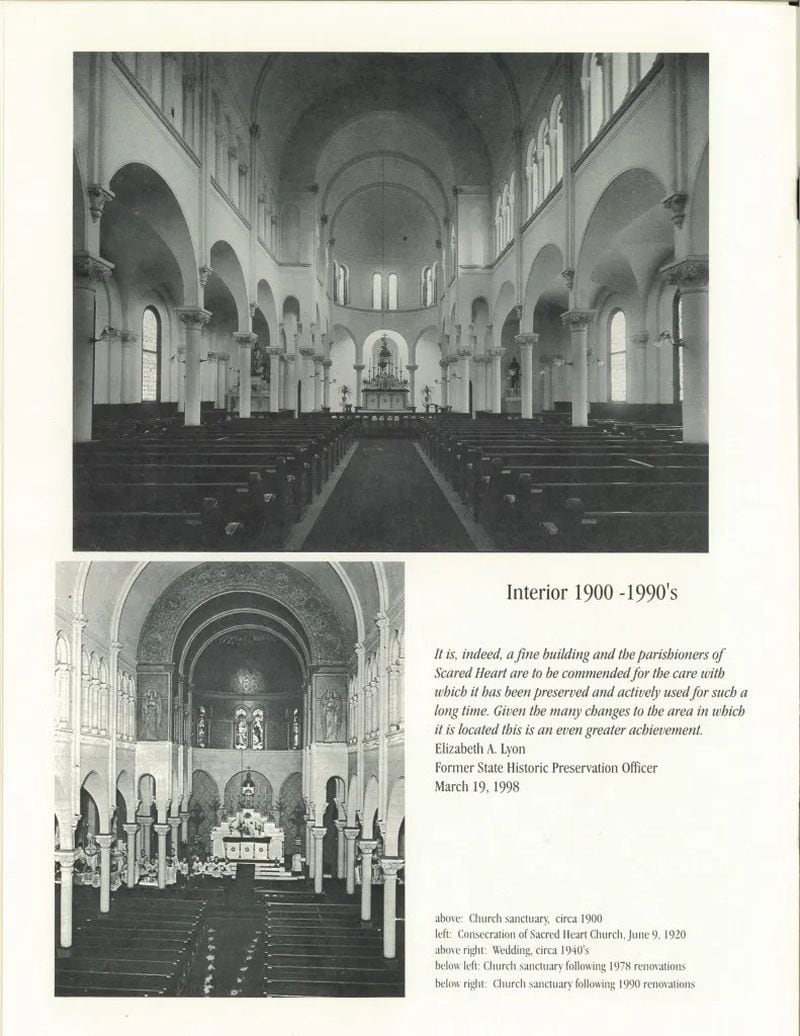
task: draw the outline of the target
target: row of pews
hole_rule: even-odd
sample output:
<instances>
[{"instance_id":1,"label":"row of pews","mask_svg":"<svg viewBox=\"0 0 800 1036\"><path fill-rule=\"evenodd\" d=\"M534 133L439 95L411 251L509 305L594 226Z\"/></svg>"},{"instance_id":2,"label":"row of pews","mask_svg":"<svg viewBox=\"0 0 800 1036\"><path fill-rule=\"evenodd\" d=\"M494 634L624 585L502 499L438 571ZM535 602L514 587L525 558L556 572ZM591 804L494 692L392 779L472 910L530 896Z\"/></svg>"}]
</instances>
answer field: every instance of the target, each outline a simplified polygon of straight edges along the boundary
<instances>
[{"instance_id":1,"label":"row of pews","mask_svg":"<svg viewBox=\"0 0 800 1036\"><path fill-rule=\"evenodd\" d=\"M402 996L404 992L402 957L402 925L398 922L398 959L391 962L382 957L382 937L380 925L366 926L360 921L359 906L352 902L337 902L328 898L322 900L310 893L269 893L265 898L264 996L317 996L384 997Z\"/></svg>"},{"instance_id":2,"label":"row of pews","mask_svg":"<svg viewBox=\"0 0 800 1036\"><path fill-rule=\"evenodd\" d=\"M219 425L160 427L154 431L139 429L129 434L112 435L74 446L74 548L80 550L237 550L281 548L292 525L299 520L351 446L351 422L313 413L295 421L272 421L238 419Z\"/></svg>"},{"instance_id":3,"label":"row of pews","mask_svg":"<svg viewBox=\"0 0 800 1036\"><path fill-rule=\"evenodd\" d=\"M98 916L96 912L76 914L72 947L68 955L55 957L55 995L60 996L178 996L184 988L201 932L205 907L202 903L170 899L150 892L127 891L115 895L110 913Z\"/></svg>"},{"instance_id":4,"label":"row of pews","mask_svg":"<svg viewBox=\"0 0 800 1036\"><path fill-rule=\"evenodd\" d=\"M622 425L610 422L578 428L552 423L454 419L422 425L423 443L428 456L486 530L499 550L633 552L707 551L708 547L708 445L682 443L679 427Z\"/></svg>"}]
</instances>

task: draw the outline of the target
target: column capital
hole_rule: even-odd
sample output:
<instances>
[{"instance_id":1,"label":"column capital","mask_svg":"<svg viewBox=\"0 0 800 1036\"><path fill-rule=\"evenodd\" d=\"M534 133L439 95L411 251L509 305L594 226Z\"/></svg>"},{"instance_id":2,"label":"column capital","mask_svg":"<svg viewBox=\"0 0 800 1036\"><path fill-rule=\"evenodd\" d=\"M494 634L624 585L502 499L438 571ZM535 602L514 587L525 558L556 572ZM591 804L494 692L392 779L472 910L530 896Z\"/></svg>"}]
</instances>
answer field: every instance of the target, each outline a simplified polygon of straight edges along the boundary
<instances>
[{"instance_id":1,"label":"column capital","mask_svg":"<svg viewBox=\"0 0 800 1036\"><path fill-rule=\"evenodd\" d=\"M79 631L85 629L88 624L88 619L84 614L72 615L72 624L73 630Z\"/></svg>"},{"instance_id":2,"label":"column capital","mask_svg":"<svg viewBox=\"0 0 800 1036\"><path fill-rule=\"evenodd\" d=\"M187 810L182 810L179 814L179 819L183 822L189 820L191 816L191 812Z\"/></svg>"},{"instance_id":3,"label":"column capital","mask_svg":"<svg viewBox=\"0 0 800 1036\"><path fill-rule=\"evenodd\" d=\"M204 326L208 324L212 315L211 312L201 307L181 307L176 309L176 313L179 319L188 330L200 330Z\"/></svg>"},{"instance_id":4,"label":"column capital","mask_svg":"<svg viewBox=\"0 0 800 1036\"><path fill-rule=\"evenodd\" d=\"M499 358L503 356L504 350L501 346L491 348L487 351L487 355L491 358Z\"/></svg>"},{"instance_id":5,"label":"column capital","mask_svg":"<svg viewBox=\"0 0 800 1036\"><path fill-rule=\"evenodd\" d=\"M230 144L228 148L228 153L229 157L233 159L237 159L239 155L239 150L238 145L234 144Z\"/></svg>"},{"instance_id":6,"label":"column capital","mask_svg":"<svg viewBox=\"0 0 800 1036\"><path fill-rule=\"evenodd\" d=\"M142 828L152 827L154 823L154 818L150 816L138 816L137 820L139 824Z\"/></svg>"},{"instance_id":7,"label":"column capital","mask_svg":"<svg viewBox=\"0 0 800 1036\"><path fill-rule=\"evenodd\" d=\"M322 840L327 832L327 828L323 826L313 825L310 829L313 837L317 840Z\"/></svg>"},{"instance_id":8,"label":"column capital","mask_svg":"<svg viewBox=\"0 0 800 1036\"><path fill-rule=\"evenodd\" d=\"M283 355L283 349L279 345L274 347L269 347L266 351L267 355L272 356L279 356Z\"/></svg>"},{"instance_id":9,"label":"column capital","mask_svg":"<svg viewBox=\"0 0 800 1036\"><path fill-rule=\"evenodd\" d=\"M381 630L386 629L390 625L390 621L387 615L382 612L378 612L375 617L375 625Z\"/></svg>"},{"instance_id":10,"label":"column capital","mask_svg":"<svg viewBox=\"0 0 800 1036\"><path fill-rule=\"evenodd\" d=\"M295 353L282 353L282 359L287 363L295 363L297 358Z\"/></svg>"},{"instance_id":11,"label":"column capital","mask_svg":"<svg viewBox=\"0 0 800 1036\"><path fill-rule=\"evenodd\" d=\"M538 333L522 333L515 336L514 337L515 344L520 347L531 347L537 343L538 343L540 337Z\"/></svg>"},{"instance_id":12,"label":"column capital","mask_svg":"<svg viewBox=\"0 0 800 1036\"><path fill-rule=\"evenodd\" d=\"M258 336L251 332L232 332L232 338L240 348L252 348L258 340Z\"/></svg>"},{"instance_id":13,"label":"column capital","mask_svg":"<svg viewBox=\"0 0 800 1036\"><path fill-rule=\"evenodd\" d=\"M139 823L123 823L122 827L126 834L131 835L135 835L139 828Z\"/></svg>"},{"instance_id":14,"label":"column capital","mask_svg":"<svg viewBox=\"0 0 800 1036\"><path fill-rule=\"evenodd\" d=\"M201 287L205 288L209 278L213 271L213 270L210 266L203 264L198 269L199 280Z\"/></svg>"},{"instance_id":15,"label":"column capital","mask_svg":"<svg viewBox=\"0 0 800 1036\"><path fill-rule=\"evenodd\" d=\"M313 347L304 346L299 348L299 354L303 357L309 358L313 358L315 353Z\"/></svg>"},{"instance_id":16,"label":"column capital","mask_svg":"<svg viewBox=\"0 0 800 1036\"><path fill-rule=\"evenodd\" d=\"M323 368L327 370L331 368L333 361L327 358L324 358L320 361Z\"/></svg>"},{"instance_id":17,"label":"column capital","mask_svg":"<svg viewBox=\"0 0 800 1036\"><path fill-rule=\"evenodd\" d=\"M315 364L322 364L325 359L324 354L318 353L315 352L313 358Z\"/></svg>"},{"instance_id":18,"label":"column capital","mask_svg":"<svg viewBox=\"0 0 800 1036\"><path fill-rule=\"evenodd\" d=\"M581 330L587 328L595 317L596 311L589 309L573 309L562 313L561 318L562 324L572 330Z\"/></svg>"},{"instance_id":19,"label":"column capital","mask_svg":"<svg viewBox=\"0 0 800 1036\"><path fill-rule=\"evenodd\" d=\"M89 199L89 206L92 219L95 223L99 220L103 213L106 202L115 198L115 195L111 191L99 184L92 184L87 188L87 192Z\"/></svg>"},{"instance_id":20,"label":"column capital","mask_svg":"<svg viewBox=\"0 0 800 1036\"><path fill-rule=\"evenodd\" d=\"M688 255L669 264L661 270L669 284L679 286L682 292L691 291L701 291L707 289L709 276L709 263L708 256Z\"/></svg>"},{"instance_id":21,"label":"column capital","mask_svg":"<svg viewBox=\"0 0 800 1036\"><path fill-rule=\"evenodd\" d=\"M363 855L371 855L378 846L378 839L359 839L358 845L360 850Z\"/></svg>"},{"instance_id":22,"label":"column capital","mask_svg":"<svg viewBox=\"0 0 800 1036\"><path fill-rule=\"evenodd\" d=\"M73 269L76 277L89 288L98 282L103 283L109 281L115 265L100 257L85 251L73 254Z\"/></svg>"},{"instance_id":23,"label":"column capital","mask_svg":"<svg viewBox=\"0 0 800 1036\"><path fill-rule=\"evenodd\" d=\"M75 864L77 850L73 848L74 849L59 849L55 851L55 858L63 870L71 870Z\"/></svg>"},{"instance_id":24,"label":"column capital","mask_svg":"<svg viewBox=\"0 0 800 1036\"><path fill-rule=\"evenodd\" d=\"M398 873L403 867L405 862L404 859L397 857L383 857L379 862L383 877L392 879L396 878Z\"/></svg>"},{"instance_id":25,"label":"column capital","mask_svg":"<svg viewBox=\"0 0 800 1036\"><path fill-rule=\"evenodd\" d=\"M112 653L118 654L124 646L122 642L118 641L112 641L109 646Z\"/></svg>"},{"instance_id":26,"label":"column capital","mask_svg":"<svg viewBox=\"0 0 800 1036\"><path fill-rule=\"evenodd\" d=\"M95 834L95 840L101 850L109 850L112 846L114 842L114 833Z\"/></svg>"},{"instance_id":27,"label":"column capital","mask_svg":"<svg viewBox=\"0 0 800 1036\"><path fill-rule=\"evenodd\" d=\"M181 824L181 820L180 816L170 816L167 820L168 826L174 830Z\"/></svg>"},{"instance_id":28,"label":"column capital","mask_svg":"<svg viewBox=\"0 0 800 1036\"><path fill-rule=\"evenodd\" d=\"M639 332L632 335L632 343L637 346L642 348L647 346L650 338L649 332L645 331Z\"/></svg>"},{"instance_id":29,"label":"column capital","mask_svg":"<svg viewBox=\"0 0 800 1036\"><path fill-rule=\"evenodd\" d=\"M154 829L156 833L159 837L166 837L170 829L169 823L154 823Z\"/></svg>"},{"instance_id":30,"label":"column capital","mask_svg":"<svg viewBox=\"0 0 800 1036\"><path fill-rule=\"evenodd\" d=\"M442 358L439 362L439 366L444 370L446 370L449 365L448 359L445 357L446 358Z\"/></svg>"},{"instance_id":31,"label":"column capital","mask_svg":"<svg viewBox=\"0 0 800 1036\"><path fill-rule=\"evenodd\" d=\"M405 368L407 370L410 372L413 372L417 370L419 365L417 364L407 364Z\"/></svg>"},{"instance_id":32,"label":"column capital","mask_svg":"<svg viewBox=\"0 0 800 1036\"><path fill-rule=\"evenodd\" d=\"M661 201L661 205L669 211L672 222L678 229L682 228L685 218L688 194L681 192L674 192Z\"/></svg>"},{"instance_id":33,"label":"column capital","mask_svg":"<svg viewBox=\"0 0 800 1036\"><path fill-rule=\"evenodd\" d=\"M334 820L334 825L339 832L343 832L346 827L346 820L336 819L338 820Z\"/></svg>"},{"instance_id":34,"label":"column capital","mask_svg":"<svg viewBox=\"0 0 800 1036\"><path fill-rule=\"evenodd\" d=\"M561 276L565 282L569 292L573 289L575 274L575 270L571 268L566 268L561 271Z\"/></svg>"},{"instance_id":35,"label":"column capital","mask_svg":"<svg viewBox=\"0 0 800 1036\"><path fill-rule=\"evenodd\" d=\"M356 371L362 371L364 370L366 365L363 363L354 363L352 368Z\"/></svg>"},{"instance_id":36,"label":"column capital","mask_svg":"<svg viewBox=\"0 0 800 1036\"><path fill-rule=\"evenodd\" d=\"M353 842L357 837L359 833L359 828L355 827L349 827L345 826L343 829L346 840Z\"/></svg>"}]
</instances>

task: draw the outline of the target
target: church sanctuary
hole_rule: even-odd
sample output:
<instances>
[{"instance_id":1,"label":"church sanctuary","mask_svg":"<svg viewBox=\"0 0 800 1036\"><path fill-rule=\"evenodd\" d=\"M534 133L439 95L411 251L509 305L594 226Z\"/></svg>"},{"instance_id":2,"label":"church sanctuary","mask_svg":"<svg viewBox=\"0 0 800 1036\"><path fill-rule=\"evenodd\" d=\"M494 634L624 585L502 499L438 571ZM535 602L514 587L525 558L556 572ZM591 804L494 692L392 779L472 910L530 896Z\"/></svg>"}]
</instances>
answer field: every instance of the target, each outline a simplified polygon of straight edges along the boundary
<instances>
[{"instance_id":1,"label":"church sanctuary","mask_svg":"<svg viewBox=\"0 0 800 1036\"><path fill-rule=\"evenodd\" d=\"M708 62L705 54L609 53L107 53L77 53L74 66L74 325L73 329L74 545L78 550L537 551L706 551L708 547Z\"/></svg>"},{"instance_id":2,"label":"church sanctuary","mask_svg":"<svg viewBox=\"0 0 800 1036\"><path fill-rule=\"evenodd\" d=\"M393 562L103 562L66 562L56 566L55 655L55 993L59 996L323 996L396 997L404 995L404 566Z\"/></svg>"}]
</instances>

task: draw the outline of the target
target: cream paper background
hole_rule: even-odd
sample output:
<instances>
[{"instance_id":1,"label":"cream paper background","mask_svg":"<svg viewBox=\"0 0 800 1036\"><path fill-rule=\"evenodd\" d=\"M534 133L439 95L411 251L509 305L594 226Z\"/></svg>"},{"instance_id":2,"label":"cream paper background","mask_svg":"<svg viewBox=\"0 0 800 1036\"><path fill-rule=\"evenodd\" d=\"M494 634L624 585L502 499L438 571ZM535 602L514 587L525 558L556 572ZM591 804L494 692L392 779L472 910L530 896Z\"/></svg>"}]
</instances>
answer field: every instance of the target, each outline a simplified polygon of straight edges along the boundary
<instances>
[{"instance_id":1,"label":"cream paper background","mask_svg":"<svg viewBox=\"0 0 800 1036\"><path fill-rule=\"evenodd\" d=\"M144 4L7 4L4 9L4 161L5 591L3 1007L6 1034L285 1033L490 1032L613 1036L783 1036L796 1030L797 563L795 242L793 233L795 11L782 3L613 4ZM711 552L706 556L407 556L407 995L405 1000L58 1000L52 996L53 953L51 716L54 561L71 557L71 78L73 50L255 49L711 51ZM655 778L532 778L517 798L436 797L433 790L431 659L435 646L610 646L726 647L730 678L751 688L747 715L693 741L550 744L529 758L659 761ZM432 931L435 912L603 912L611 925L686 927L685 955L697 987L692 993L433 993ZM586 581L669 581L680 589L680 603L650 606L507 603L506 582L567 585Z\"/></svg>"}]
</instances>

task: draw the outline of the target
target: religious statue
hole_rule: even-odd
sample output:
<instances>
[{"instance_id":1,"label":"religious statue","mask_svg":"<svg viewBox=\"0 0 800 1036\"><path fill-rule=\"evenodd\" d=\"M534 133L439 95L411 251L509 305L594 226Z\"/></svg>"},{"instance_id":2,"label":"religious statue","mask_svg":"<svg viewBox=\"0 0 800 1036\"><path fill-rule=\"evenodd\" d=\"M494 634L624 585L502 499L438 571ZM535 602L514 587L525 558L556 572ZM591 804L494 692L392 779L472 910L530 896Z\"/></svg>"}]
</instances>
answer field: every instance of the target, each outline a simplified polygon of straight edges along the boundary
<instances>
[{"instance_id":1,"label":"religious statue","mask_svg":"<svg viewBox=\"0 0 800 1036\"><path fill-rule=\"evenodd\" d=\"M432 392L430 386L425 385L423 389L422 399L423 397L423 403L427 410L432 404Z\"/></svg>"},{"instance_id":2,"label":"religious statue","mask_svg":"<svg viewBox=\"0 0 800 1036\"><path fill-rule=\"evenodd\" d=\"M300 728L299 711L296 707L292 713L290 725L290 749L300 749Z\"/></svg>"},{"instance_id":3,"label":"religious statue","mask_svg":"<svg viewBox=\"0 0 800 1036\"><path fill-rule=\"evenodd\" d=\"M145 693L142 702L142 725L141 736L143 740L159 740L162 705L160 696L154 687L150 687Z\"/></svg>"},{"instance_id":4,"label":"religious statue","mask_svg":"<svg viewBox=\"0 0 800 1036\"><path fill-rule=\"evenodd\" d=\"M247 722L245 713L242 711L237 713L234 743L234 749L239 750L247 749Z\"/></svg>"},{"instance_id":5,"label":"religious statue","mask_svg":"<svg viewBox=\"0 0 800 1036\"><path fill-rule=\"evenodd\" d=\"M514 391L519 390L520 374L520 365L515 356L509 364L507 372L507 377L509 381L510 388Z\"/></svg>"},{"instance_id":6,"label":"religious statue","mask_svg":"<svg viewBox=\"0 0 800 1036\"><path fill-rule=\"evenodd\" d=\"M341 715L341 702L339 697L335 691L331 688L326 693L324 697L324 719L325 741L334 741L339 740L339 730Z\"/></svg>"},{"instance_id":7,"label":"religious statue","mask_svg":"<svg viewBox=\"0 0 800 1036\"><path fill-rule=\"evenodd\" d=\"M265 377L266 361L265 353L259 344L256 344L251 353L251 377Z\"/></svg>"}]
</instances>

